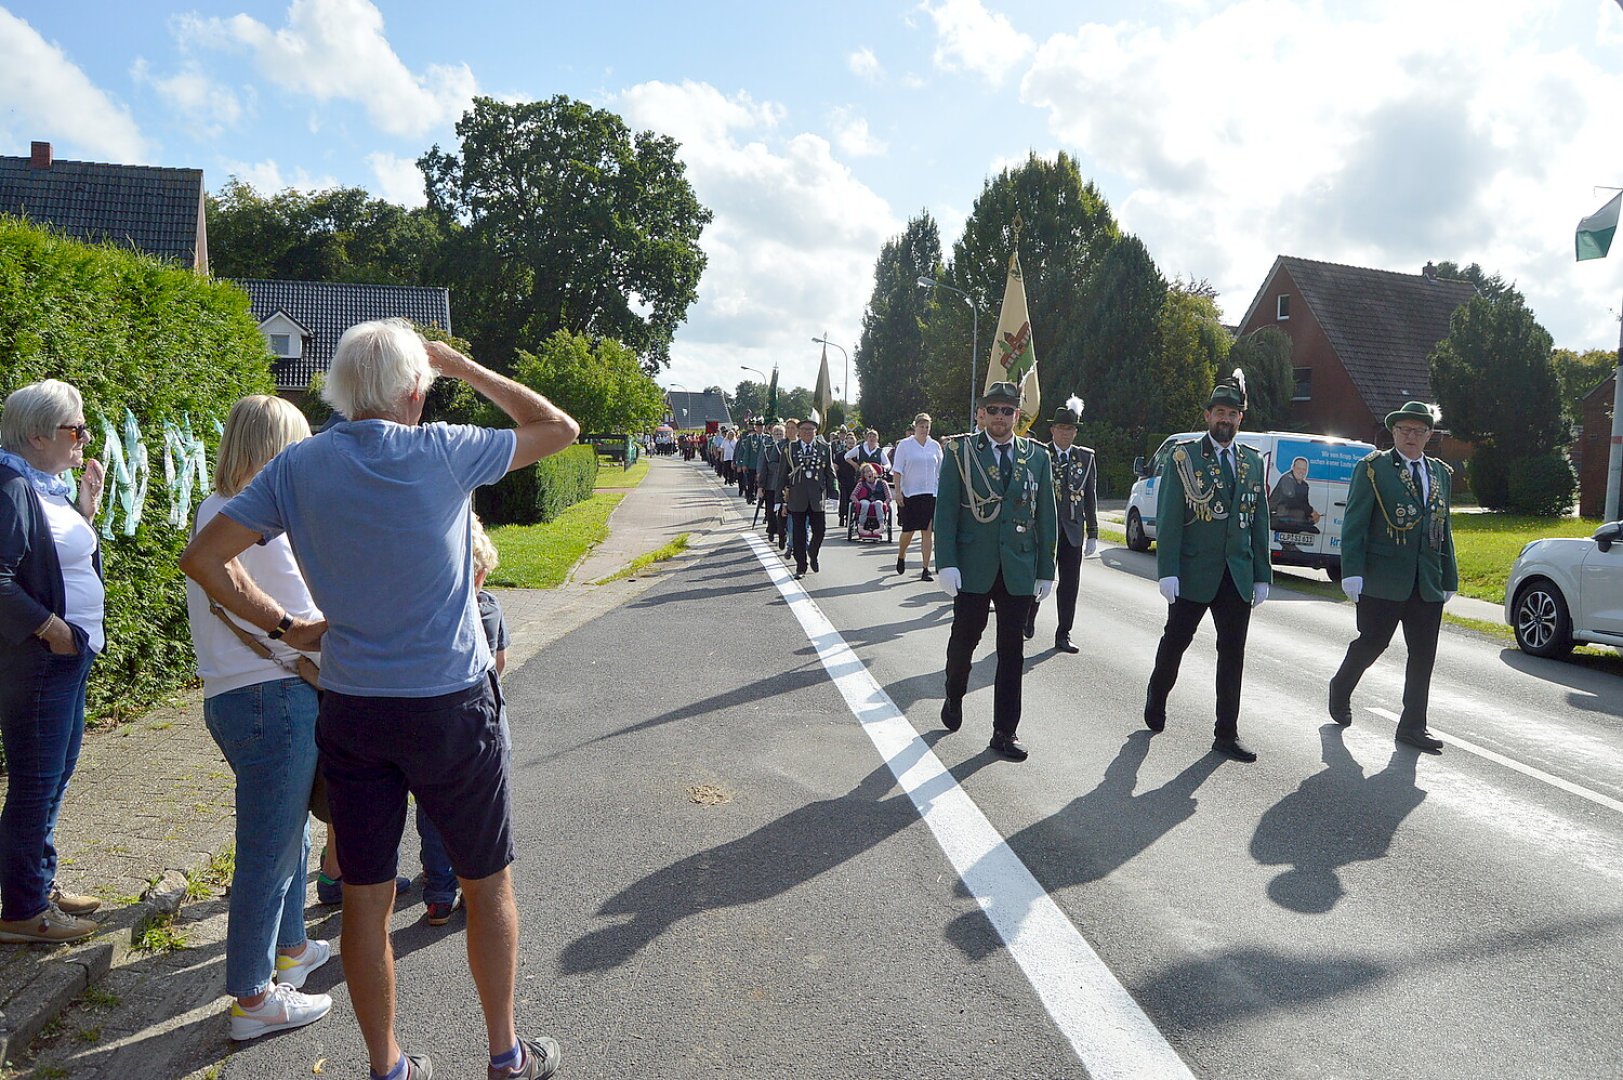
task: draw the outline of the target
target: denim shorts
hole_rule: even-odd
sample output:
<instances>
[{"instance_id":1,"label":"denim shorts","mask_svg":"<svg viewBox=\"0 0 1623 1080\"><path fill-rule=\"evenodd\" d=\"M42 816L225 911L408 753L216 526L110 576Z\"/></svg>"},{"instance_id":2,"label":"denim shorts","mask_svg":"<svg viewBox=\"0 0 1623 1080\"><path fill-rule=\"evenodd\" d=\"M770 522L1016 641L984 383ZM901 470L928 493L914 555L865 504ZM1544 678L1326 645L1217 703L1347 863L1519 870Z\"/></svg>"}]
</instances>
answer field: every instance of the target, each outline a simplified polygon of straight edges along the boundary
<instances>
[{"instance_id":1,"label":"denim shorts","mask_svg":"<svg viewBox=\"0 0 1623 1080\"><path fill-rule=\"evenodd\" d=\"M456 875L474 881L501 871L516 857L512 832L508 745L502 728L500 691L494 671L466 690L428 698L369 697L324 691L316 730L321 770L326 779L333 827L339 838L340 869L344 880L357 886L394 880L410 791L439 829Z\"/></svg>"}]
</instances>

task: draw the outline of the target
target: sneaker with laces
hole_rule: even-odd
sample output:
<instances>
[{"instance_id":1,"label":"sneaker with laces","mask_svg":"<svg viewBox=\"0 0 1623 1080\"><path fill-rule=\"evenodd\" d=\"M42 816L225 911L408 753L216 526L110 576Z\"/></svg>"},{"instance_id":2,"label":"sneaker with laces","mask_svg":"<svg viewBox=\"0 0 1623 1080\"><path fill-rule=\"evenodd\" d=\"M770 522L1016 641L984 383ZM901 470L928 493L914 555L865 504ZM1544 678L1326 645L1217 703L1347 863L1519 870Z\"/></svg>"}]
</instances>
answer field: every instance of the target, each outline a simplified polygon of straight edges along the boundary
<instances>
[{"instance_id":1,"label":"sneaker with laces","mask_svg":"<svg viewBox=\"0 0 1623 1080\"><path fill-rule=\"evenodd\" d=\"M545 1080L556 1073L561 1060L561 1052L557 1041L544 1035L533 1039L520 1039L519 1044L523 1048L524 1060L517 1069L490 1067L487 1072L488 1080Z\"/></svg>"},{"instance_id":2,"label":"sneaker with laces","mask_svg":"<svg viewBox=\"0 0 1623 1080\"><path fill-rule=\"evenodd\" d=\"M302 988L309 974L327 962L331 956L331 945L324 940L307 940L305 950L297 956L287 956L278 954L276 958L276 981L296 989Z\"/></svg>"},{"instance_id":3,"label":"sneaker with laces","mask_svg":"<svg viewBox=\"0 0 1623 1080\"><path fill-rule=\"evenodd\" d=\"M398 1080L432 1080L433 1074L433 1068L430 1058L426 1055L415 1055L402 1053L403 1068L399 1075ZM369 1076L377 1080L377 1074L369 1070Z\"/></svg>"},{"instance_id":4,"label":"sneaker with laces","mask_svg":"<svg viewBox=\"0 0 1623 1080\"><path fill-rule=\"evenodd\" d=\"M425 905L425 921L432 926L442 926L449 922L460 900L455 897L449 902L430 902Z\"/></svg>"},{"instance_id":5,"label":"sneaker with laces","mask_svg":"<svg viewBox=\"0 0 1623 1080\"><path fill-rule=\"evenodd\" d=\"M230 1037L237 1041L244 1041L272 1033L305 1026L326 1016L332 1006L332 999L326 994L306 995L286 985L277 984L270 989L263 1002L251 1009L246 1009L239 1003L233 1002L230 1012Z\"/></svg>"},{"instance_id":6,"label":"sneaker with laces","mask_svg":"<svg viewBox=\"0 0 1623 1080\"><path fill-rule=\"evenodd\" d=\"M66 914L77 916L88 915L98 910L102 902L99 898L90 895L67 892L54 882L49 891L48 900Z\"/></svg>"},{"instance_id":7,"label":"sneaker with laces","mask_svg":"<svg viewBox=\"0 0 1623 1080\"><path fill-rule=\"evenodd\" d=\"M0 942L13 943L59 943L79 940L91 936L99 929L98 923L68 914L53 904L48 904L45 910L32 918L19 920L0 920Z\"/></svg>"}]
</instances>

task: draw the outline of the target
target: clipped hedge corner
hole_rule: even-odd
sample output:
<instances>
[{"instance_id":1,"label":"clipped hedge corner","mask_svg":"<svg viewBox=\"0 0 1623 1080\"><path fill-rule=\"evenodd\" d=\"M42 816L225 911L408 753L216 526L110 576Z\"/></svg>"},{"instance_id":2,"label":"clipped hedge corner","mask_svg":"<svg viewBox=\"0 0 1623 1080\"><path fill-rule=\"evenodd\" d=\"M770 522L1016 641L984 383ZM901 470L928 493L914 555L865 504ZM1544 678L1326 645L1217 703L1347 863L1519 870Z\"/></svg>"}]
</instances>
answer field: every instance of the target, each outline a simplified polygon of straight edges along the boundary
<instances>
[{"instance_id":1,"label":"clipped hedge corner","mask_svg":"<svg viewBox=\"0 0 1623 1080\"><path fill-rule=\"evenodd\" d=\"M567 508L590 497L595 489L598 466L598 456L594 447L576 444L527 468L509 473L496 484L479 489L475 496L475 508L486 525L535 524L552 521Z\"/></svg>"}]
</instances>

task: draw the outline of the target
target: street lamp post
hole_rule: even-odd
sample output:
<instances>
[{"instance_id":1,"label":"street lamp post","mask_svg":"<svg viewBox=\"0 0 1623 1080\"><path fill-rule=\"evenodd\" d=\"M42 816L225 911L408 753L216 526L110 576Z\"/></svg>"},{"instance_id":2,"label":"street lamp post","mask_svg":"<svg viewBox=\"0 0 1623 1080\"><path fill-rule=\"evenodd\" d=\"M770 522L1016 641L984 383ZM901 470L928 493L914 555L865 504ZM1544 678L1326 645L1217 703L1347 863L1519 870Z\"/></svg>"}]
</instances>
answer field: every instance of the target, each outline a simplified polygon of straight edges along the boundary
<instances>
[{"instance_id":1,"label":"street lamp post","mask_svg":"<svg viewBox=\"0 0 1623 1080\"><path fill-rule=\"evenodd\" d=\"M679 425L679 430L688 428L686 421L688 416L690 402L685 402L682 411L683 424ZM672 388L679 387L686 394L692 394L684 384L673 380L671 384Z\"/></svg>"},{"instance_id":2,"label":"street lamp post","mask_svg":"<svg viewBox=\"0 0 1623 1080\"><path fill-rule=\"evenodd\" d=\"M811 341L836 348L841 352L844 361L841 404L843 411L848 411L848 402L844 396L843 391L849 384L849 356L844 348L828 340L825 334L822 338L814 337Z\"/></svg>"},{"instance_id":3,"label":"street lamp post","mask_svg":"<svg viewBox=\"0 0 1623 1080\"><path fill-rule=\"evenodd\" d=\"M929 277L920 276L915 283L920 288L940 288L961 296L972 309L972 365L970 387L969 430L973 431L975 427L975 405L977 394L975 384L978 365L978 323L979 305L967 292Z\"/></svg>"},{"instance_id":4,"label":"street lamp post","mask_svg":"<svg viewBox=\"0 0 1623 1080\"><path fill-rule=\"evenodd\" d=\"M763 395L765 395L769 384L766 375L758 369L745 365L740 365L740 369L756 374L760 377L763 387Z\"/></svg>"}]
</instances>

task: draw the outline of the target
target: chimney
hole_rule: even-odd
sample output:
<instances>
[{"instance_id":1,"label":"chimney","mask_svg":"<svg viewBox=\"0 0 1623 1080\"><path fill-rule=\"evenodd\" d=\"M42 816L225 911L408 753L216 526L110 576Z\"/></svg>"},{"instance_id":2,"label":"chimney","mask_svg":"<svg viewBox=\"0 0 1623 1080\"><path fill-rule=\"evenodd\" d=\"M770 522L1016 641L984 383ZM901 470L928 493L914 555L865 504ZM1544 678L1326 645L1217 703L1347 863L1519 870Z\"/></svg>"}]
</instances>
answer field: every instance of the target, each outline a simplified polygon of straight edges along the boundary
<instances>
[{"instance_id":1,"label":"chimney","mask_svg":"<svg viewBox=\"0 0 1623 1080\"><path fill-rule=\"evenodd\" d=\"M31 147L30 168L40 170L47 170L51 168L53 160L52 143L33 140Z\"/></svg>"},{"instance_id":2,"label":"chimney","mask_svg":"<svg viewBox=\"0 0 1623 1080\"><path fill-rule=\"evenodd\" d=\"M1434 281L1438 280L1438 273L1434 262L1428 261L1422 272L1425 279Z\"/></svg>"}]
</instances>

